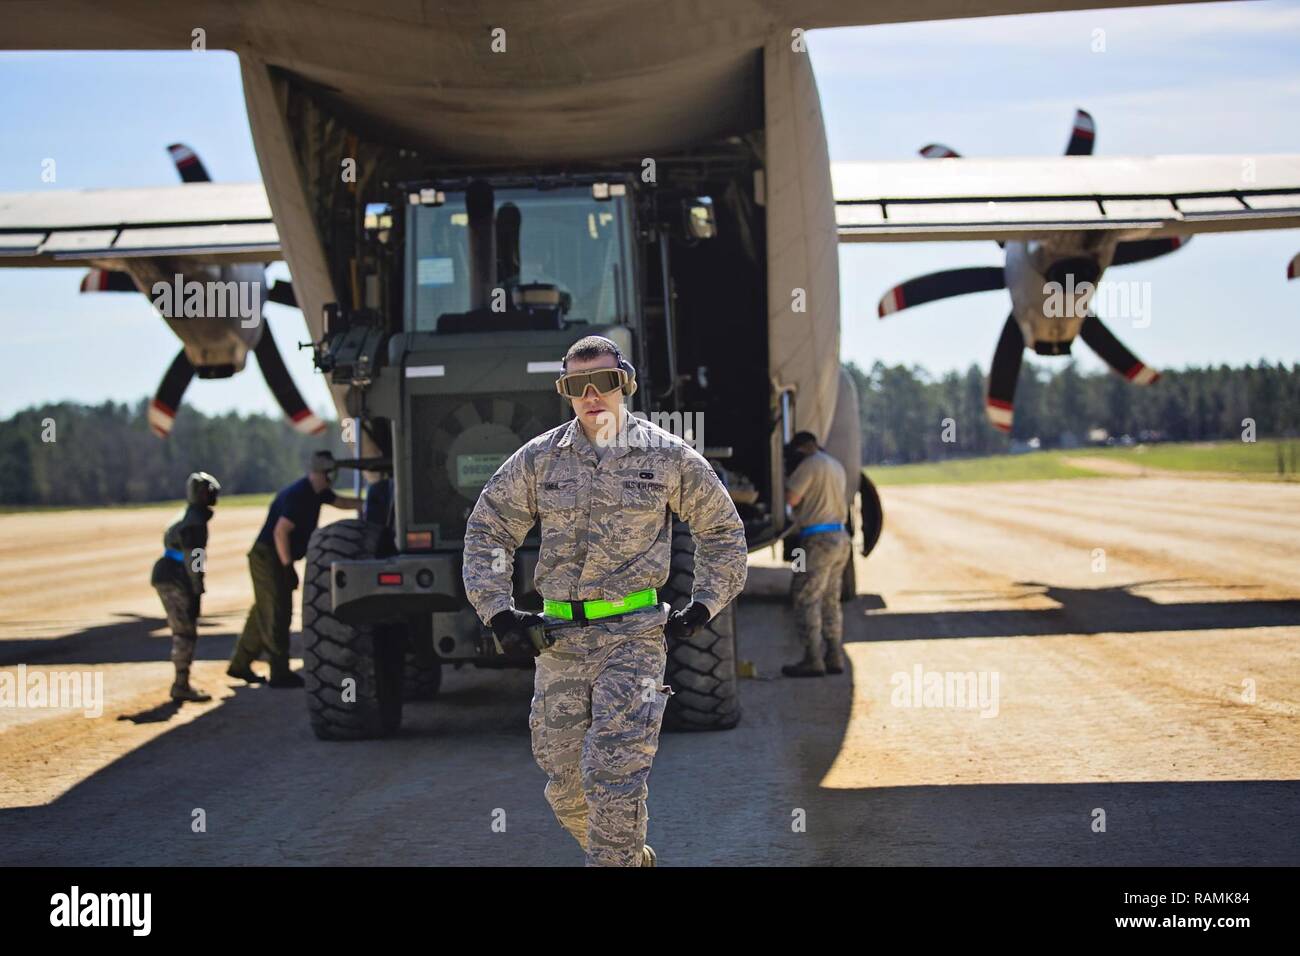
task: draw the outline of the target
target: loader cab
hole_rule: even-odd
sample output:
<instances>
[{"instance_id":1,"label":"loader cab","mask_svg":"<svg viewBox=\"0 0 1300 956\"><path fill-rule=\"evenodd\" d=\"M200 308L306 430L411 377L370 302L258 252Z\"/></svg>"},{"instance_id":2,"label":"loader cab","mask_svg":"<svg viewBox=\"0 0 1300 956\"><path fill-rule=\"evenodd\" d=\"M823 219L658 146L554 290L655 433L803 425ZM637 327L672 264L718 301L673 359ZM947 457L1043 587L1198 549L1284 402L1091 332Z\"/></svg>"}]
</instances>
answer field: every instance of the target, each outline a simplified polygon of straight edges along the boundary
<instances>
[{"instance_id":1,"label":"loader cab","mask_svg":"<svg viewBox=\"0 0 1300 956\"><path fill-rule=\"evenodd\" d=\"M554 390L562 354L579 337L593 332L611 337L635 362L641 318L631 184L593 176L551 181L491 178L406 186L402 333L389 346L389 362L399 371L401 412L393 430L397 464L397 534L400 548L460 551L469 514L484 484L506 458L533 437L573 416L570 404Z\"/></svg>"},{"instance_id":2,"label":"loader cab","mask_svg":"<svg viewBox=\"0 0 1300 956\"><path fill-rule=\"evenodd\" d=\"M629 186L625 183L593 181L560 185L498 184L478 181L408 189L404 331L448 335L502 331L582 331L582 327L636 326L638 322L633 256L635 248Z\"/></svg>"}]
</instances>

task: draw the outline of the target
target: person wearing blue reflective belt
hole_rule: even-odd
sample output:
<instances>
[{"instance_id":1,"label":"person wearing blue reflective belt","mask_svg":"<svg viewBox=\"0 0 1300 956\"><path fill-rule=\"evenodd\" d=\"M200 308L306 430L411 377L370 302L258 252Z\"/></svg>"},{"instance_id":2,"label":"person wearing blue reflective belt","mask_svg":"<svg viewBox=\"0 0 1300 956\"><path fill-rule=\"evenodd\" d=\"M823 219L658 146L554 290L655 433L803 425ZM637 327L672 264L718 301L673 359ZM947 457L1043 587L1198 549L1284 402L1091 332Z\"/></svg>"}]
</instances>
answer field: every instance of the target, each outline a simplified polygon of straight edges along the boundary
<instances>
[{"instance_id":1,"label":"person wearing blue reflective belt","mask_svg":"<svg viewBox=\"0 0 1300 956\"><path fill-rule=\"evenodd\" d=\"M842 608L840 602L840 584L847 561L851 559L851 540L843 524L847 511L845 467L818 446L815 434L800 431L792 440L792 449L803 458L786 483L786 501L794 510L796 532L791 599L804 655L800 661L781 667L787 677L817 677L844 672Z\"/></svg>"},{"instance_id":2,"label":"person wearing blue reflective belt","mask_svg":"<svg viewBox=\"0 0 1300 956\"><path fill-rule=\"evenodd\" d=\"M205 702L212 697L190 685L190 672L196 648L200 598L205 589L204 582L208 528L220 489L217 479L204 472L194 472L187 478L187 504L184 513L165 530L164 537L164 553L154 564L150 580L161 601L173 636L171 658L175 668L175 679L169 695L176 701Z\"/></svg>"}]
</instances>

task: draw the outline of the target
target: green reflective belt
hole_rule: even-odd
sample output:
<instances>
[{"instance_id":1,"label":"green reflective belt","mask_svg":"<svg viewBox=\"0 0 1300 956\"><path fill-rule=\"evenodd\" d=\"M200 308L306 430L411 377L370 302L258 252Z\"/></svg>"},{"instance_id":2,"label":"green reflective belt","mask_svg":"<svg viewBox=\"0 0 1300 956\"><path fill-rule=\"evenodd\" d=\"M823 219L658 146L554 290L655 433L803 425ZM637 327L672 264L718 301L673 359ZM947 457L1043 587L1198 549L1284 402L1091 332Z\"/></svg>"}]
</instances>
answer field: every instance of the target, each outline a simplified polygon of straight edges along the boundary
<instances>
[{"instance_id":1,"label":"green reflective belt","mask_svg":"<svg viewBox=\"0 0 1300 956\"><path fill-rule=\"evenodd\" d=\"M543 614L548 617L553 617L565 620L580 621L591 620L619 615L630 611L657 604L657 588L651 587L631 594L616 600L591 600L583 602L544 600Z\"/></svg>"}]
</instances>

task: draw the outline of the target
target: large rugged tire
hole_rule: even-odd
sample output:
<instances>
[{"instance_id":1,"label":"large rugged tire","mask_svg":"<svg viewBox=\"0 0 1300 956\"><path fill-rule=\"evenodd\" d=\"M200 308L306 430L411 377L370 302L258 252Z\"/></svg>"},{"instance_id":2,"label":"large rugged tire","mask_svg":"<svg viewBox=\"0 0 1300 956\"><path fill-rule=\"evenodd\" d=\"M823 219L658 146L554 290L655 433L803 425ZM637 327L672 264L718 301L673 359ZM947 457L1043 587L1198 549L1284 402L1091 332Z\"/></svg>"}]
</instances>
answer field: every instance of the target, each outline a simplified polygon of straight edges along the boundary
<instances>
[{"instance_id":1,"label":"large rugged tire","mask_svg":"<svg viewBox=\"0 0 1300 956\"><path fill-rule=\"evenodd\" d=\"M858 498L860 503L862 544L860 553L864 556L869 556L879 541L883 527L883 508L877 488L864 471L860 477ZM852 601L857 595L856 568L851 552L849 561L846 565L842 581L841 601Z\"/></svg>"},{"instance_id":2,"label":"large rugged tire","mask_svg":"<svg viewBox=\"0 0 1300 956\"><path fill-rule=\"evenodd\" d=\"M884 523L883 508L877 488L871 480L863 473L860 479L859 492L861 515L862 549L861 553L865 556L873 551L880 538Z\"/></svg>"},{"instance_id":3,"label":"large rugged tire","mask_svg":"<svg viewBox=\"0 0 1300 956\"><path fill-rule=\"evenodd\" d=\"M413 638L405 649L402 694L403 699L407 701L425 701L435 699L440 689L441 683L442 665L433 650L431 635L423 639Z\"/></svg>"},{"instance_id":4,"label":"large rugged tire","mask_svg":"<svg viewBox=\"0 0 1300 956\"><path fill-rule=\"evenodd\" d=\"M334 616L331 609L330 566L333 561L374 557L384 528L358 519L345 519L317 529L312 535L307 552L302 611L305 691L312 729L321 740L353 740L389 736L397 731L401 721L403 660L406 643L403 628L377 625L351 626ZM344 681L350 678L355 684L344 700Z\"/></svg>"},{"instance_id":5,"label":"large rugged tire","mask_svg":"<svg viewBox=\"0 0 1300 956\"><path fill-rule=\"evenodd\" d=\"M736 609L733 601L704 627L688 638L668 640L668 656L665 680L675 692L669 699L662 726L668 731L702 731L731 729L739 723L741 714L737 673ZM695 544L685 523L674 519L670 577L660 596L678 610L688 604L693 587Z\"/></svg>"}]
</instances>

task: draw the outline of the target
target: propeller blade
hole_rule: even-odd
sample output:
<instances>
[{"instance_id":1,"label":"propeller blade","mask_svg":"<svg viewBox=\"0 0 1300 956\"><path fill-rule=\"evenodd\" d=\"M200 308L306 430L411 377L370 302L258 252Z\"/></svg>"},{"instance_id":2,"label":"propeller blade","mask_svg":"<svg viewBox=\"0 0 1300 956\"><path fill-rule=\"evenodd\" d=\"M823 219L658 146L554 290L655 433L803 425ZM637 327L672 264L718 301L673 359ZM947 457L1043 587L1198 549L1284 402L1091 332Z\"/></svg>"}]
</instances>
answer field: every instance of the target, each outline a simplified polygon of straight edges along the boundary
<instances>
[{"instance_id":1,"label":"propeller blade","mask_svg":"<svg viewBox=\"0 0 1300 956\"><path fill-rule=\"evenodd\" d=\"M183 348L177 355L166 372L148 408L147 418L152 431L160 438L167 438L171 432L183 395L194 375L195 371Z\"/></svg>"},{"instance_id":2,"label":"propeller blade","mask_svg":"<svg viewBox=\"0 0 1300 956\"><path fill-rule=\"evenodd\" d=\"M960 158L960 154L948 146L941 144L934 143L927 145L919 150L921 156L928 159L943 158Z\"/></svg>"},{"instance_id":3,"label":"propeller blade","mask_svg":"<svg viewBox=\"0 0 1300 956\"><path fill-rule=\"evenodd\" d=\"M881 299L878 306L878 317L883 318L900 310L933 301L965 294L1005 288L1005 277L1002 267L970 267L927 274L907 281L889 290Z\"/></svg>"},{"instance_id":4,"label":"propeller blade","mask_svg":"<svg viewBox=\"0 0 1300 956\"><path fill-rule=\"evenodd\" d=\"M1076 113L1071 137L1067 145L1065 155L1069 156L1082 155L1091 155L1094 149L1096 128L1094 118L1086 111L1079 109Z\"/></svg>"},{"instance_id":5,"label":"propeller blade","mask_svg":"<svg viewBox=\"0 0 1300 956\"><path fill-rule=\"evenodd\" d=\"M208 173L195 152L184 144L177 143L169 146L168 150L182 180L187 183L211 181Z\"/></svg>"},{"instance_id":6,"label":"propeller blade","mask_svg":"<svg viewBox=\"0 0 1300 956\"><path fill-rule=\"evenodd\" d=\"M1096 316L1090 314L1082 324L1079 335L1086 344L1113 369L1130 381L1139 385L1150 385L1159 379L1160 373L1137 359L1110 331Z\"/></svg>"},{"instance_id":7,"label":"propeller blade","mask_svg":"<svg viewBox=\"0 0 1300 956\"><path fill-rule=\"evenodd\" d=\"M299 307L296 298L292 281L279 280L270 287L267 295L268 301L295 308Z\"/></svg>"},{"instance_id":8,"label":"propeller blade","mask_svg":"<svg viewBox=\"0 0 1300 956\"><path fill-rule=\"evenodd\" d=\"M1300 252L1288 263L1287 276L1288 279L1294 279L1300 276Z\"/></svg>"},{"instance_id":9,"label":"propeller blade","mask_svg":"<svg viewBox=\"0 0 1300 956\"><path fill-rule=\"evenodd\" d=\"M80 293L99 292L135 292L139 291L133 279L128 273L120 271L92 268L86 273L80 285Z\"/></svg>"},{"instance_id":10,"label":"propeller blade","mask_svg":"<svg viewBox=\"0 0 1300 956\"><path fill-rule=\"evenodd\" d=\"M260 370L274 396L291 423L294 429L304 434L319 434L325 431L326 424L314 414L304 401L290 376L272 336L269 324L264 323L263 333L255 349Z\"/></svg>"},{"instance_id":11,"label":"propeller blade","mask_svg":"<svg viewBox=\"0 0 1300 956\"><path fill-rule=\"evenodd\" d=\"M1123 241L1118 244L1111 265L1120 265L1149 260L1176 250L1191 241L1191 237L1174 236L1163 238L1141 240Z\"/></svg>"},{"instance_id":12,"label":"propeller blade","mask_svg":"<svg viewBox=\"0 0 1300 956\"><path fill-rule=\"evenodd\" d=\"M992 426L1005 433L1010 433L1013 419L1013 402L1024 351L1023 335L1013 313L1006 321L996 349L989 375L986 399L986 413Z\"/></svg>"}]
</instances>

